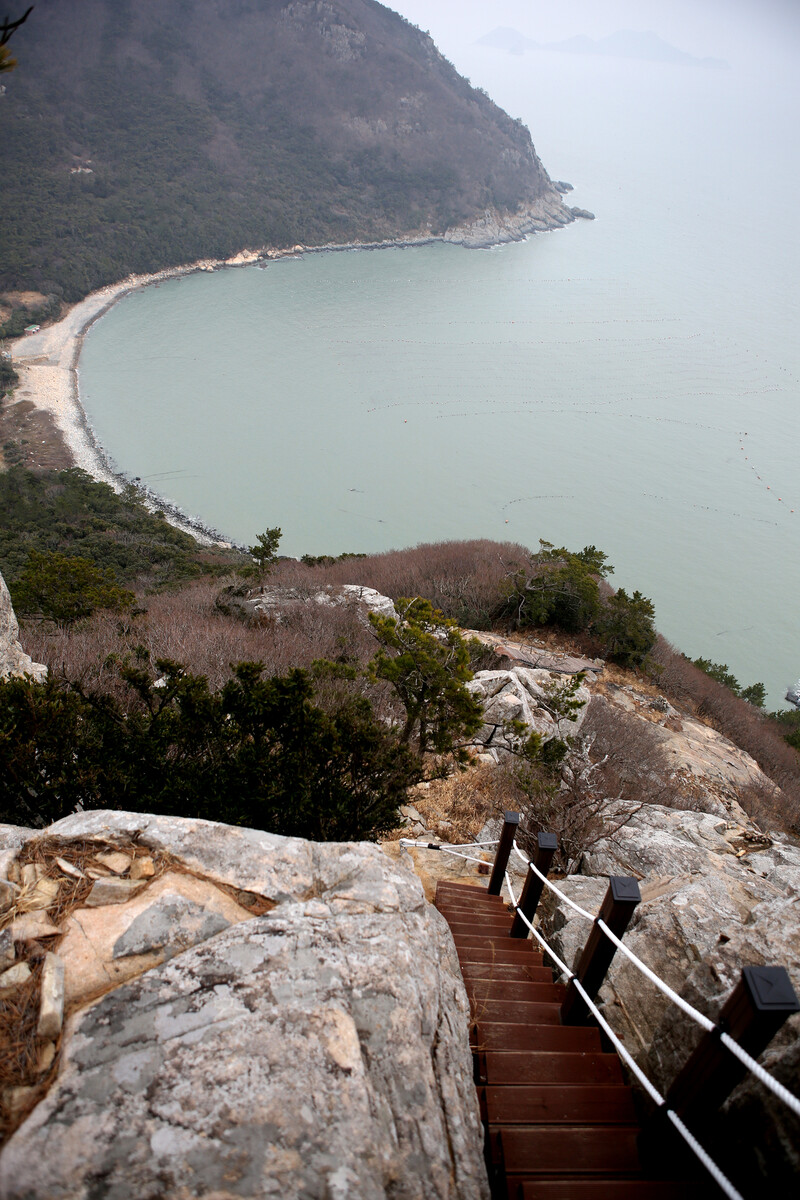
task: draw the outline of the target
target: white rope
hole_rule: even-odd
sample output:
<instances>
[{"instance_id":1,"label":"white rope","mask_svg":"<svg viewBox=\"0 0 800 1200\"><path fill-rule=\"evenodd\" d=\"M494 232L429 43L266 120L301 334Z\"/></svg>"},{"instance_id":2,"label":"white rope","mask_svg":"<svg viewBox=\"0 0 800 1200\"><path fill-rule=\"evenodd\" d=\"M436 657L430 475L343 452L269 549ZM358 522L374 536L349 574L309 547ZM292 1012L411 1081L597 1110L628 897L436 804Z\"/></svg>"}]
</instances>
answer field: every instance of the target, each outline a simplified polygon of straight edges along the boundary
<instances>
[{"instance_id":1,"label":"white rope","mask_svg":"<svg viewBox=\"0 0 800 1200\"><path fill-rule=\"evenodd\" d=\"M421 843L408 838L402 838L398 840L401 845L414 846L421 848L443 850L457 846L461 848L492 846L497 844L498 841L458 843L444 843L440 842L436 843L429 842Z\"/></svg>"},{"instance_id":2,"label":"white rope","mask_svg":"<svg viewBox=\"0 0 800 1200\"><path fill-rule=\"evenodd\" d=\"M664 1108L670 1120L729 1200L743 1200L742 1196L730 1182L677 1115L667 1107L665 1099L644 1073L589 996L573 971L562 962L518 906L507 871L505 879L511 899L516 911L532 934L563 973L570 979L591 1012L614 1046L617 1052L659 1108Z\"/></svg>"},{"instance_id":3,"label":"white rope","mask_svg":"<svg viewBox=\"0 0 800 1200\"><path fill-rule=\"evenodd\" d=\"M473 862L479 863L486 866L490 865L487 860L473 856L458 853L458 852L442 846L440 848L443 853Z\"/></svg>"},{"instance_id":4,"label":"white rope","mask_svg":"<svg viewBox=\"0 0 800 1200\"><path fill-rule=\"evenodd\" d=\"M461 843L457 844L453 843L447 843L447 845L458 845L466 847L471 846L479 846L477 847L499 845L499 839L493 839L495 840Z\"/></svg>"},{"instance_id":5,"label":"white rope","mask_svg":"<svg viewBox=\"0 0 800 1200\"><path fill-rule=\"evenodd\" d=\"M421 850L443 850L447 853L455 853L451 847L458 846L463 848L469 846L497 846L497 841L416 841L412 838L401 838L398 843L402 846L415 846Z\"/></svg>"},{"instance_id":6,"label":"white rope","mask_svg":"<svg viewBox=\"0 0 800 1200\"><path fill-rule=\"evenodd\" d=\"M514 842L514 849L522 860L547 887L557 895L561 900L587 920L593 923L596 917L580 906L558 888L522 853Z\"/></svg>"},{"instance_id":7,"label":"white rope","mask_svg":"<svg viewBox=\"0 0 800 1200\"><path fill-rule=\"evenodd\" d=\"M598 918L595 923L604 933L634 964L656 987L689 1016L710 1033L716 1029L716 1024L686 1001L662 980L644 963L614 934L603 920Z\"/></svg>"},{"instance_id":8,"label":"white rope","mask_svg":"<svg viewBox=\"0 0 800 1200\"><path fill-rule=\"evenodd\" d=\"M460 853L451 849L446 845L430 843L418 843L408 839L400 839L400 844L409 847L435 850L469 861L478 863L484 866L488 866L491 864L485 859Z\"/></svg>"},{"instance_id":9,"label":"white rope","mask_svg":"<svg viewBox=\"0 0 800 1200\"><path fill-rule=\"evenodd\" d=\"M611 931L606 922L598 917L594 917L554 885L518 848L515 841L514 848L519 856L546 886L570 907L599 927L605 935L633 964L643 974L670 1000L706 1031L712 1032L717 1029L716 1024L677 993L657 975ZM759 1080L767 1088L787 1105L796 1115L800 1116L800 1100L768 1072L727 1034L721 1033L721 1041Z\"/></svg>"},{"instance_id":10,"label":"white rope","mask_svg":"<svg viewBox=\"0 0 800 1200\"><path fill-rule=\"evenodd\" d=\"M519 907L513 893L508 873L506 871L506 883L516 912L524 922L534 937L547 953L549 958L556 963L561 972L571 979L575 978L574 974L569 967L566 966L550 947L544 938L534 927Z\"/></svg>"},{"instance_id":11,"label":"white rope","mask_svg":"<svg viewBox=\"0 0 800 1200\"><path fill-rule=\"evenodd\" d=\"M713 1178L723 1192L732 1200L742 1200L742 1196L733 1186L724 1175L719 1168L673 1110L666 1108L666 1115Z\"/></svg>"},{"instance_id":12,"label":"white rope","mask_svg":"<svg viewBox=\"0 0 800 1200\"><path fill-rule=\"evenodd\" d=\"M760 1082L782 1100L796 1115L800 1116L800 1100L750 1056L738 1043L727 1034L723 1032L719 1038L731 1052L758 1078Z\"/></svg>"}]
</instances>

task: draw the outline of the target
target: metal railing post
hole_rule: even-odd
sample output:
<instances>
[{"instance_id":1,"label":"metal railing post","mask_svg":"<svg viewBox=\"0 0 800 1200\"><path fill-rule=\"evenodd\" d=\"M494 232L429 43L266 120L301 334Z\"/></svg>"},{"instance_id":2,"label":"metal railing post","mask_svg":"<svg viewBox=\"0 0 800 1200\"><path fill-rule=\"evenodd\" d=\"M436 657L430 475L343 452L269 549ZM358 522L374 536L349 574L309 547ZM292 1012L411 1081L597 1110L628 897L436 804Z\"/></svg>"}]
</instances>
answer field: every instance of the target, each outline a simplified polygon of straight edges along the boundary
<instances>
[{"instance_id":1,"label":"metal railing post","mask_svg":"<svg viewBox=\"0 0 800 1200\"><path fill-rule=\"evenodd\" d=\"M532 923L542 892L544 884L529 865L525 882L518 907L528 920ZM547 876L554 855L558 847L557 838L553 833L541 832L537 836L537 846L532 860L533 864L543 876ZM515 915L509 936L516 938L527 938L529 930L519 911Z\"/></svg>"},{"instance_id":2,"label":"metal railing post","mask_svg":"<svg viewBox=\"0 0 800 1200\"><path fill-rule=\"evenodd\" d=\"M509 859L520 818L519 813L506 811L504 815L504 823L487 892L492 895L500 895Z\"/></svg>"},{"instance_id":3,"label":"metal railing post","mask_svg":"<svg viewBox=\"0 0 800 1200\"><path fill-rule=\"evenodd\" d=\"M598 926L597 922L601 919L618 938L622 937L641 898L638 881L631 877L609 877L609 887L588 938L575 974L592 1001L600 989L617 948ZM561 1010L562 1025L583 1024L589 1013L586 1004L571 979Z\"/></svg>"},{"instance_id":4,"label":"metal railing post","mask_svg":"<svg viewBox=\"0 0 800 1200\"><path fill-rule=\"evenodd\" d=\"M704 1119L715 1114L748 1070L719 1039L719 1032L726 1033L753 1057L757 1057L768 1044L789 1016L800 1011L800 1004L787 971L783 967L765 966L743 968L741 978L723 1007L715 1030L706 1032L671 1086L666 1097L667 1106L693 1126Z\"/></svg>"}]
</instances>

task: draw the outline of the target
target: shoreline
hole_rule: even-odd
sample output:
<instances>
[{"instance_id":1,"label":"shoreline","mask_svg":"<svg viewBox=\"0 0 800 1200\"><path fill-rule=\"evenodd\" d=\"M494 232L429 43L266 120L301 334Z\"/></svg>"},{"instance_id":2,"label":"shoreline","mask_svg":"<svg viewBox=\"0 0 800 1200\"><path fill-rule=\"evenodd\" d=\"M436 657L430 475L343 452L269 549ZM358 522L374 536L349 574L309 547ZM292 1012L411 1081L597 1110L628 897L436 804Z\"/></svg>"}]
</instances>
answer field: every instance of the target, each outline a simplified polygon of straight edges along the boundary
<instances>
[{"instance_id":1,"label":"shoreline","mask_svg":"<svg viewBox=\"0 0 800 1200\"><path fill-rule=\"evenodd\" d=\"M575 220L578 213L566 207L556 192L535 202L519 213L507 217L490 211L475 221L440 235L427 234L372 242L330 243L318 246L264 247L257 251L244 250L225 260L206 259L144 275L133 275L95 291L71 307L60 321L11 342L12 360L21 380L13 393L14 401L26 401L51 417L73 465L119 492L133 485L148 508L162 511L169 522L205 545L236 546L234 542L164 496L128 476L114 461L97 437L81 401L78 382L78 362L88 330L123 297L150 285L197 273L264 264L306 254L417 247L440 242L482 249L526 239L529 235L561 227Z\"/></svg>"}]
</instances>

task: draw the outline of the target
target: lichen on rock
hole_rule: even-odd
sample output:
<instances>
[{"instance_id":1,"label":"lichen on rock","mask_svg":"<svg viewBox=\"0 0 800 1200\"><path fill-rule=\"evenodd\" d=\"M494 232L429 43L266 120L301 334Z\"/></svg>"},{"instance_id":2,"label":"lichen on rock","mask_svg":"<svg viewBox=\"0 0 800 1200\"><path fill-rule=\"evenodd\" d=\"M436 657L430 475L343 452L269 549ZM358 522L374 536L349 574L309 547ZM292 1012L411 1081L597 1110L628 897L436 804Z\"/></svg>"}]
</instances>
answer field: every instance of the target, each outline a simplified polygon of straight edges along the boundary
<instances>
[{"instance_id":1,"label":"lichen on rock","mask_svg":"<svg viewBox=\"0 0 800 1200\"><path fill-rule=\"evenodd\" d=\"M216 887L243 886L274 906L261 916L242 915L216 901L204 914L200 892L181 891L175 875L166 874L126 904L111 907L115 931L104 940L114 961L157 951L165 959L87 1005L79 1003L65 1025L58 1074L48 1093L8 1142L0 1157L0 1191L7 1200L82 1200L88 1195L173 1200L185 1197L362 1197L366 1200L487 1200L489 1194L468 1042L469 1008L447 923L427 902L413 869L367 844L315 844L232 827L134 814L96 812L74 815L46 832L63 838L133 839L156 855L171 854L188 880L200 873ZM129 904L137 915L119 925Z\"/></svg>"}]
</instances>

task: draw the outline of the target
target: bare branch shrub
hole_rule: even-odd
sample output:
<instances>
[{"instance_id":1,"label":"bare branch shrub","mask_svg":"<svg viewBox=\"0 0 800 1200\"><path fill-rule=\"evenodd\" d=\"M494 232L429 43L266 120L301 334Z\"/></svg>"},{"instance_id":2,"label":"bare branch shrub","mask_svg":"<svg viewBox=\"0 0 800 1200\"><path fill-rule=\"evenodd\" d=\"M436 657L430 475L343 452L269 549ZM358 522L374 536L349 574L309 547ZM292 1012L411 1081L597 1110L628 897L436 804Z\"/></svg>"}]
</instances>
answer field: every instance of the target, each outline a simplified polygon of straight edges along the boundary
<instances>
[{"instance_id":1,"label":"bare branch shrub","mask_svg":"<svg viewBox=\"0 0 800 1200\"><path fill-rule=\"evenodd\" d=\"M760 785L754 784L739 790L738 801L751 819L763 830L783 829L796 834L800 829L800 799L793 795L787 793L770 782Z\"/></svg>"},{"instance_id":2,"label":"bare branch shrub","mask_svg":"<svg viewBox=\"0 0 800 1200\"><path fill-rule=\"evenodd\" d=\"M355 559L343 559L327 565L310 566L292 561L279 562L272 576L276 583L293 585L304 583L321 586L355 582L371 587L395 599L404 596L422 596L463 627L488 629L506 599L509 573L528 559L530 552L518 544L481 540L423 544L413 548Z\"/></svg>"},{"instance_id":3,"label":"bare branch shrub","mask_svg":"<svg viewBox=\"0 0 800 1200\"><path fill-rule=\"evenodd\" d=\"M611 837L636 814L645 802L684 808L697 806L694 796L687 798L671 775L671 769L654 725L620 711L602 697L592 697L583 724L558 774L520 763L507 768L524 794L525 832L521 839L529 854L535 849L535 834L544 831L554 833L559 843L554 868L568 874L577 868L583 854L603 838ZM622 813L617 806L619 801L629 802Z\"/></svg>"},{"instance_id":4,"label":"bare branch shrub","mask_svg":"<svg viewBox=\"0 0 800 1200\"><path fill-rule=\"evenodd\" d=\"M267 674L284 674L294 667L308 667L317 659L364 662L374 653L375 641L357 606L300 605L257 626L223 614L214 605L220 582L202 581L175 592L164 592L145 598L146 612L122 619L106 612L96 612L88 621L65 631L33 623L25 624L24 638L30 654L58 675L89 685L113 686L114 661L129 656L176 660L193 673L206 675L213 690L218 688L229 678L231 664L243 661L263 661Z\"/></svg>"},{"instance_id":5,"label":"bare branch shrub","mask_svg":"<svg viewBox=\"0 0 800 1200\"><path fill-rule=\"evenodd\" d=\"M703 801L694 790L688 789L674 773L658 726L633 714L625 712L603 697L596 695L590 700L576 752L579 756L588 757L594 768L597 779L602 781L602 788L609 797L637 803L655 804L678 809L703 810Z\"/></svg>"},{"instance_id":6,"label":"bare branch shrub","mask_svg":"<svg viewBox=\"0 0 800 1200\"><path fill-rule=\"evenodd\" d=\"M800 833L800 754L785 742L781 726L768 715L734 694L691 663L661 636L651 656L658 667L657 683L661 689L736 744L756 761L761 769L781 790L781 797L774 797L767 806L746 794L739 800L748 812L748 802L765 815L770 811L770 825L796 835Z\"/></svg>"}]
</instances>

